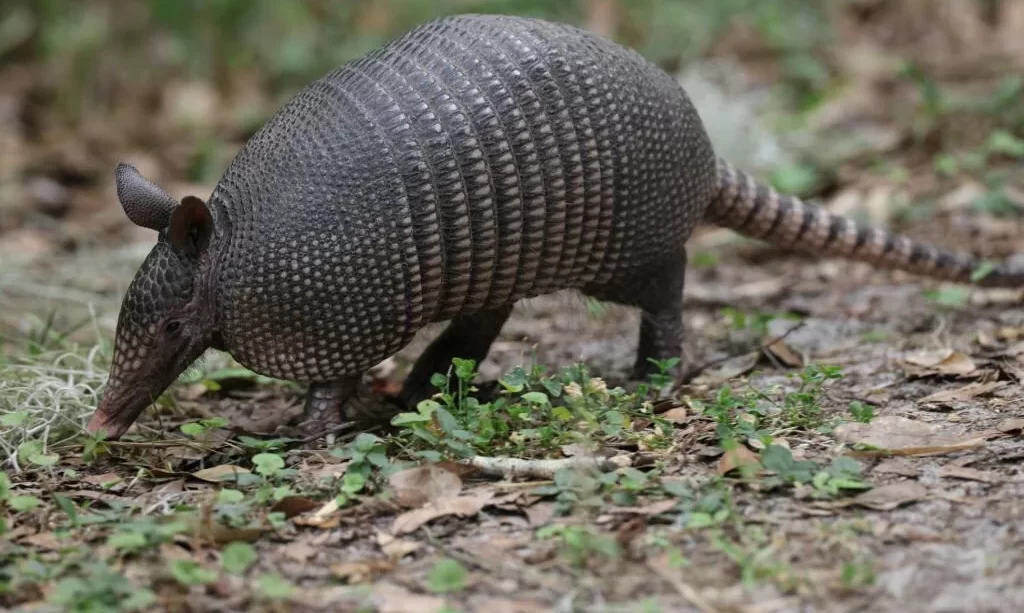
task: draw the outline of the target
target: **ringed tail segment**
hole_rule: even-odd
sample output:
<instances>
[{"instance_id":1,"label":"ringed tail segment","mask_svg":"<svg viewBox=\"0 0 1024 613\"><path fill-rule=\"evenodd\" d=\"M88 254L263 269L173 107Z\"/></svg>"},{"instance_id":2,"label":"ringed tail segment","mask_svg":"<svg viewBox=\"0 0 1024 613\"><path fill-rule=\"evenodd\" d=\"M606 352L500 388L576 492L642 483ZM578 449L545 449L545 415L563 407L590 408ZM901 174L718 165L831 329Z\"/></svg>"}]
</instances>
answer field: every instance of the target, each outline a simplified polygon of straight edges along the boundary
<instances>
[{"instance_id":1,"label":"ringed tail segment","mask_svg":"<svg viewBox=\"0 0 1024 613\"><path fill-rule=\"evenodd\" d=\"M965 253L946 250L877 227L865 226L794 197L783 195L718 157L716 194L705 213L705 221L728 228L748 237L762 240L786 249L865 262L886 269L905 271L933 278L987 287L1024 287L1024 271L997 263L991 264Z\"/></svg>"}]
</instances>

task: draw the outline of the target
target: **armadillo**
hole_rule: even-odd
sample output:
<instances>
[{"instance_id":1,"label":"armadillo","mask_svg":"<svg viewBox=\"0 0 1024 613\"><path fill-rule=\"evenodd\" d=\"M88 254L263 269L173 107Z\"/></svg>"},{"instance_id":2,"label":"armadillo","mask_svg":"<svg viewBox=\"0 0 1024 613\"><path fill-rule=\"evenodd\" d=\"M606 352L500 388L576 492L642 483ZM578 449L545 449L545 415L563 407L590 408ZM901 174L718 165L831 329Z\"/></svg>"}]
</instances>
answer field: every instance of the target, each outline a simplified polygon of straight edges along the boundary
<instances>
[{"instance_id":1,"label":"armadillo","mask_svg":"<svg viewBox=\"0 0 1024 613\"><path fill-rule=\"evenodd\" d=\"M430 20L304 87L243 145L205 201L193 195L179 201L124 162L115 171L118 199L131 222L158 232L156 242L127 289L117 321L113 356L105 392L86 430L116 438L208 348L220 349L257 374L308 384L303 423L319 427L337 423L363 372L398 352L428 323L449 323L417 359L403 384L402 398L411 403L431 395L430 375L447 371L454 357L483 360L518 300L566 290L641 310L633 379L645 378L658 361L682 355L685 246L697 223L710 223L790 249L849 259L954 282L1020 287L1024 272L995 263L978 279L980 260L857 223L775 190L717 156L692 102L678 81L634 51L607 38L567 24L506 15L458 15Z\"/></svg>"}]
</instances>

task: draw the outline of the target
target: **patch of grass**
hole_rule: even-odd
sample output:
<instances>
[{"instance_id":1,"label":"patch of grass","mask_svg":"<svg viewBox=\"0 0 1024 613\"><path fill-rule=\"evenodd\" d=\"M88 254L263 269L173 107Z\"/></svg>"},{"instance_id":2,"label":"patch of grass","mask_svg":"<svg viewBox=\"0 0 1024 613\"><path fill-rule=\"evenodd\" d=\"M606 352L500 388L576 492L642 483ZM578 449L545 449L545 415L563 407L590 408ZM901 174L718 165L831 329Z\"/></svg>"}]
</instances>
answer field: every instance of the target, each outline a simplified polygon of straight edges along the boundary
<instances>
[{"instance_id":1,"label":"patch of grass","mask_svg":"<svg viewBox=\"0 0 1024 613\"><path fill-rule=\"evenodd\" d=\"M139 586L106 564L93 562L83 566L79 574L61 579L56 585L48 600L50 604L60 606L62 610L77 613L98 613L106 611L124 612L148 610L156 601L155 595L151 590Z\"/></svg>"},{"instance_id":2,"label":"patch of grass","mask_svg":"<svg viewBox=\"0 0 1024 613\"><path fill-rule=\"evenodd\" d=\"M953 308L958 308L966 305L971 295L971 289L959 286L952 286L933 290L924 290L922 293L925 298L932 303L938 306Z\"/></svg>"},{"instance_id":3,"label":"patch of grass","mask_svg":"<svg viewBox=\"0 0 1024 613\"><path fill-rule=\"evenodd\" d=\"M787 373L786 377L799 379L796 390L788 391L777 385L764 390L749 386L737 394L730 385L723 386L710 401L693 400L692 404L698 411L717 422L716 433L723 446L746 440L753 440L763 446L770 445L776 435L783 432L827 429L828 418L820 404L827 382L842 378L842 372L836 367L811 364L798 374Z\"/></svg>"},{"instance_id":4,"label":"patch of grass","mask_svg":"<svg viewBox=\"0 0 1024 613\"><path fill-rule=\"evenodd\" d=\"M430 590L436 593L449 593L461 591L466 587L468 580L468 571L458 561L450 559L444 559L437 562L428 573L427 585Z\"/></svg>"},{"instance_id":5,"label":"patch of grass","mask_svg":"<svg viewBox=\"0 0 1024 613\"><path fill-rule=\"evenodd\" d=\"M21 345L20 350L12 355L0 355L0 447L8 464L18 469L23 461L38 465L47 465L48 449L80 433L98 403L102 386L105 382L111 353L109 345L98 332L96 344L89 347L68 340L68 332L56 333L47 321L38 321Z\"/></svg>"},{"instance_id":6,"label":"patch of grass","mask_svg":"<svg viewBox=\"0 0 1024 613\"><path fill-rule=\"evenodd\" d=\"M603 380L590 377L585 366L576 365L549 376L541 366L533 366L529 372L519 366L500 379L498 398L483 403L471 394L478 389L470 383L476 374L476 363L456 358L453 362L454 381L439 372L431 380L438 392L432 399L421 401L414 412L400 413L391 422L402 429L401 443L416 456L436 460L448 457L470 457L474 455L517 455L533 457L548 454L566 444L591 442L596 439L641 442L651 448L662 448L670 444L671 424L655 415L647 398L650 386L640 385L632 394L621 388L609 389ZM634 426L639 419L657 426L653 431L644 432ZM653 377L653 384L661 382L660 372ZM659 365L668 368L671 362Z\"/></svg>"},{"instance_id":7,"label":"patch of grass","mask_svg":"<svg viewBox=\"0 0 1024 613\"><path fill-rule=\"evenodd\" d=\"M653 497L660 498L671 494L666 486L661 481L659 469L655 468L645 472L632 467L626 467L615 471L603 472L564 468L556 471L550 484L542 485L531 489L531 494L553 498L556 515L564 515L597 512L605 505L632 506L637 504L641 498Z\"/></svg>"},{"instance_id":8,"label":"patch of grass","mask_svg":"<svg viewBox=\"0 0 1024 613\"><path fill-rule=\"evenodd\" d=\"M537 537L543 540L552 538L558 542L560 553L567 558L571 565L578 568L584 568L594 557L601 558L616 559L620 557L621 553L620 547L614 538L600 532L594 527L587 525L574 525L552 524L537 530Z\"/></svg>"},{"instance_id":9,"label":"patch of grass","mask_svg":"<svg viewBox=\"0 0 1024 613\"><path fill-rule=\"evenodd\" d=\"M848 407L848 411L858 423L869 423L874 418L875 414L874 407L863 403L859 401L852 401Z\"/></svg>"},{"instance_id":10,"label":"patch of grass","mask_svg":"<svg viewBox=\"0 0 1024 613\"><path fill-rule=\"evenodd\" d=\"M742 583L748 589L752 589L760 582L768 580L785 593L793 592L799 587L801 580L788 563L779 557L782 543L775 541L761 526L747 526L734 538L729 538L722 534L712 535L711 540L715 547L729 558L738 568Z\"/></svg>"},{"instance_id":11,"label":"patch of grass","mask_svg":"<svg viewBox=\"0 0 1024 613\"><path fill-rule=\"evenodd\" d=\"M332 455L350 460L340 485L340 490L336 497L339 506L343 506L356 497L366 486L374 470L393 468L386 454L386 443L371 433L360 433L353 442L344 447L332 450Z\"/></svg>"}]
</instances>

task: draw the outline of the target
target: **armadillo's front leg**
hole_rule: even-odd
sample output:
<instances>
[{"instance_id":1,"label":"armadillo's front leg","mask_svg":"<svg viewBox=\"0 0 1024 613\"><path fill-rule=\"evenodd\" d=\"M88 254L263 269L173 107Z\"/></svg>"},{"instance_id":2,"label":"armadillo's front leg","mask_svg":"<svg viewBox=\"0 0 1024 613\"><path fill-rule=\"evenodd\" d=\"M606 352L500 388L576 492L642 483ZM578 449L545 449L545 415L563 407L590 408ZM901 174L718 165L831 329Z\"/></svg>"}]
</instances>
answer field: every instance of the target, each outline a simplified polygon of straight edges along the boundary
<instances>
[{"instance_id":1,"label":"armadillo's front leg","mask_svg":"<svg viewBox=\"0 0 1024 613\"><path fill-rule=\"evenodd\" d=\"M335 432L346 420L343 410L346 402L355 395L359 377L354 376L331 382L315 382L310 384L307 391L302 419L298 425L299 431L306 437L317 437L323 433L329 447L333 442ZM320 443L314 439L311 443Z\"/></svg>"},{"instance_id":2,"label":"armadillo's front leg","mask_svg":"<svg viewBox=\"0 0 1024 613\"><path fill-rule=\"evenodd\" d=\"M474 359L479 365L486 357L491 345L512 312L512 305L498 309L483 311L469 315L463 315L455 317L441 335L436 338L419 357L404 382L401 397L410 411L422 400L430 397L436 390L429 382L434 373L447 373L452 364L452 358ZM453 372L450 378L451 386L457 383Z\"/></svg>"},{"instance_id":3,"label":"armadillo's front leg","mask_svg":"<svg viewBox=\"0 0 1024 613\"><path fill-rule=\"evenodd\" d=\"M298 426L304 437L310 440L310 445L315 446L325 443L329 446L333 443L334 435L347 423L351 423L355 427L386 424L403 408L395 401L380 397L366 386L360 386L360 376L352 376L337 381L314 383L310 384L307 392L302 420Z\"/></svg>"}]
</instances>

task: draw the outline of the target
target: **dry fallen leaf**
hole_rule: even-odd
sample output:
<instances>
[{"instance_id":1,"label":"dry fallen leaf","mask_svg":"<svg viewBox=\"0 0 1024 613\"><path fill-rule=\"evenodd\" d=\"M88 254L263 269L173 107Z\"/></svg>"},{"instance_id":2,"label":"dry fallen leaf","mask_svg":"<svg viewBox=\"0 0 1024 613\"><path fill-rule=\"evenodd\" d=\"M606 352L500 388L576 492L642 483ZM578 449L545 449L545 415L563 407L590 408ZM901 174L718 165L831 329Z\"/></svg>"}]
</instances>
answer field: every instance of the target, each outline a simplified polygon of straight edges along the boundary
<instances>
[{"instance_id":1,"label":"dry fallen leaf","mask_svg":"<svg viewBox=\"0 0 1024 613\"><path fill-rule=\"evenodd\" d=\"M873 472L881 474L895 474L903 476L912 477L918 476L920 471L908 460L905 458L896 457L882 462L873 468Z\"/></svg>"},{"instance_id":2,"label":"dry fallen leaf","mask_svg":"<svg viewBox=\"0 0 1024 613\"><path fill-rule=\"evenodd\" d=\"M82 498L99 502L109 505L129 505L127 498L104 492L99 492L91 490L71 490L62 492L65 497L78 499Z\"/></svg>"},{"instance_id":3,"label":"dry fallen leaf","mask_svg":"<svg viewBox=\"0 0 1024 613\"><path fill-rule=\"evenodd\" d=\"M422 548L422 543L415 541L397 538L384 532L378 531L376 536L378 545L383 553L390 559L397 561L406 555L414 552Z\"/></svg>"},{"instance_id":4,"label":"dry fallen leaf","mask_svg":"<svg viewBox=\"0 0 1024 613\"><path fill-rule=\"evenodd\" d=\"M950 349L930 350L916 352L905 357L904 362L915 375L922 376L936 375L949 376L963 376L973 374L978 370L976 365L972 359L961 352Z\"/></svg>"},{"instance_id":5,"label":"dry fallen leaf","mask_svg":"<svg viewBox=\"0 0 1024 613\"><path fill-rule=\"evenodd\" d=\"M122 477L116 473L111 472L98 475L89 475L82 477L82 481L95 485L103 487L118 483L122 481Z\"/></svg>"},{"instance_id":6,"label":"dry fallen leaf","mask_svg":"<svg viewBox=\"0 0 1024 613\"><path fill-rule=\"evenodd\" d=\"M553 517L556 511L556 507L554 503L546 502L538 502L523 509L531 526L537 527L548 524Z\"/></svg>"},{"instance_id":7,"label":"dry fallen leaf","mask_svg":"<svg viewBox=\"0 0 1024 613\"><path fill-rule=\"evenodd\" d=\"M676 499L665 499L656 501L642 506L632 507L621 507L617 506L604 508L602 512L629 514L647 516L653 517L671 511L677 507L680 501Z\"/></svg>"},{"instance_id":8,"label":"dry fallen leaf","mask_svg":"<svg viewBox=\"0 0 1024 613\"><path fill-rule=\"evenodd\" d=\"M271 512L282 512L288 518L320 508L321 504L308 498L300 496L287 496L274 504L271 508Z\"/></svg>"},{"instance_id":9,"label":"dry fallen leaf","mask_svg":"<svg viewBox=\"0 0 1024 613\"><path fill-rule=\"evenodd\" d=\"M664 412L661 416L664 419L675 424L685 423L688 417L688 413L686 407L675 407Z\"/></svg>"},{"instance_id":10,"label":"dry fallen leaf","mask_svg":"<svg viewBox=\"0 0 1024 613\"><path fill-rule=\"evenodd\" d=\"M226 543L234 541L254 541L267 532L272 531L273 527L268 523L251 527L236 528L214 520L209 515L200 515L180 513L176 515L188 528L188 534L215 543Z\"/></svg>"},{"instance_id":11,"label":"dry fallen leaf","mask_svg":"<svg viewBox=\"0 0 1024 613\"><path fill-rule=\"evenodd\" d=\"M335 514L339 507L336 499L331 499L310 516L306 517L298 517L293 521L297 525L301 525L329 529L337 526L341 519Z\"/></svg>"},{"instance_id":12,"label":"dry fallen leaf","mask_svg":"<svg viewBox=\"0 0 1024 613\"><path fill-rule=\"evenodd\" d=\"M858 495L850 500L839 503L843 506L857 505L876 510L885 511L892 510L898 507L921 500L927 496L927 489L916 481L907 480L899 482L892 483L877 487Z\"/></svg>"},{"instance_id":13,"label":"dry fallen leaf","mask_svg":"<svg viewBox=\"0 0 1024 613\"><path fill-rule=\"evenodd\" d=\"M447 602L442 598L434 596L416 594L400 586L386 582L380 582L374 585L370 598L375 611L379 613L408 613L414 611L418 613L438 613L447 608Z\"/></svg>"},{"instance_id":14,"label":"dry fallen leaf","mask_svg":"<svg viewBox=\"0 0 1024 613\"><path fill-rule=\"evenodd\" d=\"M706 369L692 381L693 385L716 385L750 372L756 366L761 352L755 351L731 358L721 363Z\"/></svg>"},{"instance_id":15,"label":"dry fallen leaf","mask_svg":"<svg viewBox=\"0 0 1024 613\"><path fill-rule=\"evenodd\" d=\"M351 561L334 564L329 567L331 572L334 577L345 581L350 584L364 583L371 581L395 568L397 560L389 558Z\"/></svg>"},{"instance_id":16,"label":"dry fallen leaf","mask_svg":"<svg viewBox=\"0 0 1024 613\"><path fill-rule=\"evenodd\" d=\"M415 531L421 526L437 518L450 515L465 517L473 516L494 499L494 492L484 492L482 493L446 498L428 503L423 507L405 512L395 518L392 524L391 532L397 536Z\"/></svg>"},{"instance_id":17,"label":"dry fallen leaf","mask_svg":"<svg viewBox=\"0 0 1024 613\"><path fill-rule=\"evenodd\" d=\"M980 446L986 439L980 436L962 437L943 430L940 426L897 416L880 416L868 423L852 422L844 423L836 427L835 434L837 438L848 443L866 445L877 450L853 451L850 455L925 455L945 453Z\"/></svg>"},{"instance_id":18,"label":"dry fallen leaf","mask_svg":"<svg viewBox=\"0 0 1024 613\"><path fill-rule=\"evenodd\" d=\"M242 467L228 464L225 464L199 470L191 474L192 476L201 480L213 483L220 483L237 481L239 475L246 474L251 474L251 471Z\"/></svg>"},{"instance_id":19,"label":"dry fallen leaf","mask_svg":"<svg viewBox=\"0 0 1024 613\"><path fill-rule=\"evenodd\" d=\"M62 539L52 532L42 532L29 535L21 539L21 542L32 546L33 548L44 551L57 551L69 544L66 541L62 543Z\"/></svg>"},{"instance_id":20,"label":"dry fallen leaf","mask_svg":"<svg viewBox=\"0 0 1024 613\"><path fill-rule=\"evenodd\" d=\"M470 599L474 611L498 611L506 613L544 613L551 610L550 605L538 600L511 600L499 597L484 596Z\"/></svg>"},{"instance_id":21,"label":"dry fallen leaf","mask_svg":"<svg viewBox=\"0 0 1024 613\"><path fill-rule=\"evenodd\" d=\"M785 365L793 368L802 367L804 363L803 357L790 348L781 338L766 346L766 350Z\"/></svg>"},{"instance_id":22,"label":"dry fallen leaf","mask_svg":"<svg viewBox=\"0 0 1024 613\"><path fill-rule=\"evenodd\" d=\"M317 553L317 549L308 543L300 541L292 541L284 546L281 550L285 557L297 562L305 562L311 558Z\"/></svg>"},{"instance_id":23,"label":"dry fallen leaf","mask_svg":"<svg viewBox=\"0 0 1024 613\"><path fill-rule=\"evenodd\" d=\"M457 496L462 489L462 482L459 476L435 464L426 464L394 473L389 479L389 484L394 490L396 502L404 507L411 508L419 507L429 502Z\"/></svg>"},{"instance_id":24,"label":"dry fallen leaf","mask_svg":"<svg viewBox=\"0 0 1024 613\"><path fill-rule=\"evenodd\" d=\"M976 397L988 394L1005 384L1000 382L994 381L992 382L976 382L954 389L936 392L918 400L918 404L925 404L934 403L941 404L959 401L960 402L966 401Z\"/></svg>"},{"instance_id":25,"label":"dry fallen leaf","mask_svg":"<svg viewBox=\"0 0 1024 613\"><path fill-rule=\"evenodd\" d=\"M1020 433L1024 432L1024 418L1011 418L1004 420L997 425L997 429L1001 432L1009 434L1016 433Z\"/></svg>"},{"instance_id":26,"label":"dry fallen leaf","mask_svg":"<svg viewBox=\"0 0 1024 613\"><path fill-rule=\"evenodd\" d=\"M758 455L741 444L731 449L726 450L722 456L719 462L717 471L719 475L724 475L735 469L745 466L760 469L761 465Z\"/></svg>"},{"instance_id":27,"label":"dry fallen leaf","mask_svg":"<svg viewBox=\"0 0 1024 613\"><path fill-rule=\"evenodd\" d=\"M998 483L1004 480L1002 476L990 471L984 471L967 467L955 465L948 465L941 468L939 474L944 477L954 478L989 483Z\"/></svg>"}]
</instances>

